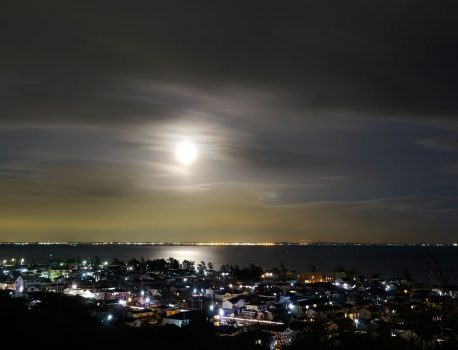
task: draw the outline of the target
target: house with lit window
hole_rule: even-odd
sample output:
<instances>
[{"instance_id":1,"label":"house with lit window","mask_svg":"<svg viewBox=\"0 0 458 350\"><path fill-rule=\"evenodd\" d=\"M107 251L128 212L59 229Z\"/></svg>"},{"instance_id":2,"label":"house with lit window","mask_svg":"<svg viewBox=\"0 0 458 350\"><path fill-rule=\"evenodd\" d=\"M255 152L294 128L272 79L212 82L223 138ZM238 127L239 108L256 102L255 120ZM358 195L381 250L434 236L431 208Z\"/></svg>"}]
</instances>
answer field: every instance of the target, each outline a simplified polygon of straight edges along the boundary
<instances>
[{"instance_id":1,"label":"house with lit window","mask_svg":"<svg viewBox=\"0 0 458 350\"><path fill-rule=\"evenodd\" d=\"M299 282L307 284L314 283L321 283L326 282L331 283L335 281L335 274L331 273L319 272L309 272L305 273L301 273L297 276L296 280Z\"/></svg>"},{"instance_id":2,"label":"house with lit window","mask_svg":"<svg viewBox=\"0 0 458 350\"><path fill-rule=\"evenodd\" d=\"M39 276L37 275L21 275L16 278L16 279L14 283L15 288L14 288L17 293L28 292L33 292L40 291L42 287L42 282Z\"/></svg>"},{"instance_id":3,"label":"house with lit window","mask_svg":"<svg viewBox=\"0 0 458 350\"><path fill-rule=\"evenodd\" d=\"M146 309L136 308L132 308L126 313L126 317L128 317L134 319L139 319L153 317L157 314L156 313L153 309L144 308Z\"/></svg>"},{"instance_id":4,"label":"house with lit window","mask_svg":"<svg viewBox=\"0 0 458 350\"><path fill-rule=\"evenodd\" d=\"M162 320L162 324L165 325L169 324L181 327L188 325L195 321L197 322L208 321L208 320L200 310L185 310L163 318Z\"/></svg>"},{"instance_id":5,"label":"house with lit window","mask_svg":"<svg viewBox=\"0 0 458 350\"><path fill-rule=\"evenodd\" d=\"M190 319L188 316L189 311L184 311L186 312L179 312L169 316L163 318L162 320L162 324L164 325L168 324L173 325L180 327L182 327L190 324Z\"/></svg>"},{"instance_id":6,"label":"house with lit window","mask_svg":"<svg viewBox=\"0 0 458 350\"><path fill-rule=\"evenodd\" d=\"M223 309L226 315L232 314L236 315L240 313L243 307L244 309L245 305L245 299L240 297L236 297L223 301L222 305L222 309Z\"/></svg>"}]
</instances>

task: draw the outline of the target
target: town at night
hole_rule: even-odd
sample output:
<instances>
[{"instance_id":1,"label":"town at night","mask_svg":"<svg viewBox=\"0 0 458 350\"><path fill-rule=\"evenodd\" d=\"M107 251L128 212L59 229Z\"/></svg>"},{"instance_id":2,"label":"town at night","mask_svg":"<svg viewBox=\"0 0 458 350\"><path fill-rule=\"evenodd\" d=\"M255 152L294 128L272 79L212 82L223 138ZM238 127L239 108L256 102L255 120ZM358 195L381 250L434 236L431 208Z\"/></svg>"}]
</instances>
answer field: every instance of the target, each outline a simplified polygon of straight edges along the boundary
<instances>
[{"instance_id":1,"label":"town at night","mask_svg":"<svg viewBox=\"0 0 458 350\"><path fill-rule=\"evenodd\" d=\"M458 2L452 1L404 0L338 1L176 0L8 1L0 1L0 331L2 348L21 348L259 350L458 349Z\"/></svg>"}]
</instances>

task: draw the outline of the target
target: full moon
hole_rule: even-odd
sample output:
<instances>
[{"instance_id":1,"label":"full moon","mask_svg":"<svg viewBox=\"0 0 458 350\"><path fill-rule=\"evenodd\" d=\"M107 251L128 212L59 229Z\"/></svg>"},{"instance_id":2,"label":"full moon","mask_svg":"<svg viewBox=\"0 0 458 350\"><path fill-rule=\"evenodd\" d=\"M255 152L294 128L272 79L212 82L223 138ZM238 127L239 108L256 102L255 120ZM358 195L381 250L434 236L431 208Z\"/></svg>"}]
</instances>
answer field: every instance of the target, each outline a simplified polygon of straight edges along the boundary
<instances>
[{"instance_id":1,"label":"full moon","mask_svg":"<svg viewBox=\"0 0 458 350\"><path fill-rule=\"evenodd\" d=\"M182 142L177 146L175 154L177 159L181 164L185 165L189 165L194 162L194 161L197 157L197 150L196 146L192 143L188 142Z\"/></svg>"}]
</instances>

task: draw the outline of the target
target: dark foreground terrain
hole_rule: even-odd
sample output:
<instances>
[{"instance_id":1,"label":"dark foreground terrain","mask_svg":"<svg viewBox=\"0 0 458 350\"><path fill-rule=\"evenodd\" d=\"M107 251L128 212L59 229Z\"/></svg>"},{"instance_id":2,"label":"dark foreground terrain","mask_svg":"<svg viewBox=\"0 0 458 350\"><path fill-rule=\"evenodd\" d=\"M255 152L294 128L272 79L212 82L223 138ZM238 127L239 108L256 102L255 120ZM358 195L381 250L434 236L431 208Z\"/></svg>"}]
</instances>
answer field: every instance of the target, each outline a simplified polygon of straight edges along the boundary
<instances>
[{"instance_id":1,"label":"dark foreground terrain","mask_svg":"<svg viewBox=\"0 0 458 350\"><path fill-rule=\"evenodd\" d=\"M0 297L0 322L3 346L8 346L60 347L103 348L107 349L120 348L191 349L268 349L273 347L272 336L268 331L250 330L235 336L224 336L210 323L203 318L188 326L180 328L170 325L151 327L132 328L116 323L115 319L109 325L92 316L94 305L79 297L70 297L51 293L41 294L39 304L23 297L13 297L9 292L1 292ZM326 332L324 324L316 323L312 325L291 324L290 328L298 332L294 342L288 345L277 344L277 348L292 349L414 349L421 348L421 344L416 344L387 334L374 337L369 333L361 334L350 330L335 337ZM442 349L456 349L458 344L455 338L437 346Z\"/></svg>"}]
</instances>

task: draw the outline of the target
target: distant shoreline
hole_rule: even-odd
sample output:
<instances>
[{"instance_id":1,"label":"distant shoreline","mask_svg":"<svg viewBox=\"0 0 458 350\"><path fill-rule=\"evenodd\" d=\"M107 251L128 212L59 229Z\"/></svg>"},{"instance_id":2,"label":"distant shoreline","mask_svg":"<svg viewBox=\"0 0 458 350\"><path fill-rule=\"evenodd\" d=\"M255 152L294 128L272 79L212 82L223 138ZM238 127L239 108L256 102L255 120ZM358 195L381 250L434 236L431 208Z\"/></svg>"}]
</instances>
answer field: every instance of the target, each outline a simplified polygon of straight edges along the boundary
<instances>
[{"instance_id":1,"label":"distant shoreline","mask_svg":"<svg viewBox=\"0 0 458 350\"><path fill-rule=\"evenodd\" d=\"M114 245L129 246L135 245L142 246L264 246L268 247L275 246L397 246L406 247L411 246L422 247L458 247L458 243L370 243L348 242L312 242L308 243L288 242L0 242L0 245L39 245L84 246Z\"/></svg>"}]
</instances>

